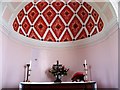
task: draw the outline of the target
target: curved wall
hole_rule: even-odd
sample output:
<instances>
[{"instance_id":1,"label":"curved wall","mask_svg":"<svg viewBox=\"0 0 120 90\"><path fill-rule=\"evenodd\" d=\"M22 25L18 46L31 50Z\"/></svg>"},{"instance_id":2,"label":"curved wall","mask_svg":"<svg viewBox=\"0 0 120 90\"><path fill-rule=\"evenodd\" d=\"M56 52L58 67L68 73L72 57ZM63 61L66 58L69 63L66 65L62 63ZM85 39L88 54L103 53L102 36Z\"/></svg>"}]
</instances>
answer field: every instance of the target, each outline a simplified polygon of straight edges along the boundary
<instances>
[{"instance_id":1,"label":"curved wall","mask_svg":"<svg viewBox=\"0 0 120 90\"><path fill-rule=\"evenodd\" d=\"M30 79L32 81L44 82L47 81L54 81L54 77L50 74L48 73L48 69L58 60L68 68L71 70L68 72L68 76L63 77L62 81L71 81L70 79L75 72L79 71L83 71L83 64L85 59L86 59L88 64L91 68L90 70L89 68L89 74L91 70L91 72L92 78L88 78L97 82L98 87L101 88L117 88L118 86L118 33L116 30L115 32L111 34L112 35L102 42L95 45L88 46L83 48L77 47L60 48L34 47L26 45L15 40L11 40L11 38L3 34L2 37L2 56L3 64L2 62L3 67L2 70L3 88L17 88L19 84L19 82L23 81L24 77L24 65L32 60L32 69ZM37 61L35 60L36 58L37 60Z\"/></svg>"},{"instance_id":2,"label":"curved wall","mask_svg":"<svg viewBox=\"0 0 120 90\"><path fill-rule=\"evenodd\" d=\"M57 59L58 60L65 65L70 69L69 75L64 77L62 81L70 81L70 79L73 73L77 71L81 71L83 70L83 66L82 65L86 58L87 62L91 67L92 76L92 80L93 80L97 81L98 85L98 87L103 88L117 88L118 86L118 57L118 35L117 30L115 33L111 33L109 36L105 34L107 37L103 42L92 45L84 46L82 49L80 46L76 47L66 47L68 48L62 47L63 48L53 47L49 48L45 47L36 47L32 45L31 46L25 43L26 42L21 42L14 39L10 36L12 35L10 31L13 29L6 29L2 29L2 31L6 31L9 30L9 31L8 35L4 35L2 32L2 41L0 41L2 46L1 52L2 54L2 77L2 84L3 88L14 88L18 87L19 82L23 81L24 65L30 61L30 60L34 61L32 63L32 70L30 80L33 81L53 81L54 79L48 72L47 74L48 67L49 69L54 62L55 64ZM7 11L9 10L11 12L11 8L9 4L6 5L6 9L5 7L4 10L3 16L6 15L10 16L11 14ZM107 13L108 8L110 9L108 4L103 5L102 3L101 8L102 12L103 10L103 14ZM5 16L7 17L6 23L7 22L11 24L9 21L9 17ZM15 4L16 7L19 6L19 2L18 5ZM110 28L112 26L108 24L107 24ZM113 14L109 14L113 16L115 15ZM39 59L36 62L35 59ZM15 14L17 12L17 8L16 10ZM14 12L14 8L13 10L12 12ZM97 35L97 34L93 36L93 37ZM108 19L109 20L110 16Z\"/></svg>"},{"instance_id":3,"label":"curved wall","mask_svg":"<svg viewBox=\"0 0 120 90\"><path fill-rule=\"evenodd\" d=\"M13 24L14 20L18 14L21 10L23 8L24 10L24 7L30 2L26 2L22 1L24 2L2 2L2 8L0 17L1 15L2 19L2 22L1 20L0 25L4 25L2 26L7 29L3 30L1 30L11 37L20 41L22 41L22 43L26 43L33 46L46 47L67 47L71 46L74 47L78 46L83 47L90 44L94 44L104 38L110 33L112 32L111 28L117 23L117 19L116 15L114 11L114 9L110 2L88 2L89 5L92 6L93 9L95 9L99 15L104 21L103 20L104 24L104 27L102 31L96 34L91 36L91 37L78 40L74 41L75 40L72 36L73 36L70 30L68 30L71 36L73 40L73 41L69 42L65 42L61 43L57 42L50 42L52 40L49 40L49 42L43 41L40 40L44 40L43 39L39 37L41 39L39 40L28 38L25 37L28 36L28 35L24 33L25 35L26 36L19 34L19 29L16 34L16 32L15 32L13 28ZM55 39L59 41L56 37L56 35L51 32ZM60 39L61 39L63 35L62 33ZM46 33L49 31L47 29ZM79 31L79 33L80 35L81 31ZM37 34L39 36L36 31L35 34ZM84 30L87 32L89 32L85 30L87 29ZM78 34L77 34L76 37L79 37L77 36ZM30 34L30 33L31 32L27 33ZM34 33L33 36L34 38ZM65 33L64 31L63 33ZM46 36L46 34L44 35ZM66 39L65 41L67 41ZM84 5L83 6L84 8ZM86 8L85 9L86 11ZM92 32L91 33L92 35ZM89 35L88 36L90 35L87 33Z\"/></svg>"}]
</instances>

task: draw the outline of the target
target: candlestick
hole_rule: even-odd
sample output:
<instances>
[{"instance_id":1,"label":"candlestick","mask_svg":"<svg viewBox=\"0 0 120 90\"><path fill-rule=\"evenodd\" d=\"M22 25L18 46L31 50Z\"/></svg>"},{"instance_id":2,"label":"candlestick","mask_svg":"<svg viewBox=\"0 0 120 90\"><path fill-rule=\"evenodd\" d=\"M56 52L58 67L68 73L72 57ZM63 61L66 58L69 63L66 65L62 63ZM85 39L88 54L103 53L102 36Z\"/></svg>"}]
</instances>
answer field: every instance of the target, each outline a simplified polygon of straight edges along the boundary
<instances>
[{"instance_id":1,"label":"candlestick","mask_svg":"<svg viewBox=\"0 0 120 90\"><path fill-rule=\"evenodd\" d=\"M25 82L27 78L27 68L25 64L24 67L24 81L22 82Z\"/></svg>"},{"instance_id":2,"label":"candlestick","mask_svg":"<svg viewBox=\"0 0 120 90\"><path fill-rule=\"evenodd\" d=\"M29 71L30 64L26 64L27 68L27 75L26 82L30 82L29 79L30 73L30 69Z\"/></svg>"},{"instance_id":3,"label":"candlestick","mask_svg":"<svg viewBox=\"0 0 120 90\"><path fill-rule=\"evenodd\" d=\"M87 77L88 71L86 60L85 59L83 66L84 66L85 78L84 77L85 81L88 81L88 75Z\"/></svg>"}]
</instances>

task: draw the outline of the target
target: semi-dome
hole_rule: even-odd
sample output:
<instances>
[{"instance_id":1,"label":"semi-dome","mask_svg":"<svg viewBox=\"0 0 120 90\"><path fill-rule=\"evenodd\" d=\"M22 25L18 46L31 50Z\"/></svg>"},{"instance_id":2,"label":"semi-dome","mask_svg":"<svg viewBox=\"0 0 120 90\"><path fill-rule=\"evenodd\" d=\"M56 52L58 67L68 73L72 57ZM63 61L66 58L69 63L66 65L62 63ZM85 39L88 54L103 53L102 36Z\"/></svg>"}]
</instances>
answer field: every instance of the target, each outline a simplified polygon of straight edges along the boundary
<instances>
[{"instance_id":1,"label":"semi-dome","mask_svg":"<svg viewBox=\"0 0 120 90\"><path fill-rule=\"evenodd\" d=\"M112 30L116 30L118 24L117 20L118 20L117 10L115 4L116 3L106 2L79 2L82 0L68 0L70 1L62 0L42 0L35 2L29 2L26 0L18 2L1 2L2 6L1 12L0 27L3 28L2 31L11 38L26 44L31 45L49 47L58 47L79 46L83 46L91 44L93 44L102 40L113 32L115 32Z\"/></svg>"},{"instance_id":2,"label":"semi-dome","mask_svg":"<svg viewBox=\"0 0 120 90\"><path fill-rule=\"evenodd\" d=\"M41 41L58 42L74 41L82 39L88 38L102 31L104 27L104 23L101 17L97 11L90 5L86 2L80 2L76 1L72 2L57 1L51 2L44 1L40 1L38 2L31 2L24 6L19 12L15 18L14 22L13 23L13 27L16 32L29 38L36 39Z\"/></svg>"}]
</instances>

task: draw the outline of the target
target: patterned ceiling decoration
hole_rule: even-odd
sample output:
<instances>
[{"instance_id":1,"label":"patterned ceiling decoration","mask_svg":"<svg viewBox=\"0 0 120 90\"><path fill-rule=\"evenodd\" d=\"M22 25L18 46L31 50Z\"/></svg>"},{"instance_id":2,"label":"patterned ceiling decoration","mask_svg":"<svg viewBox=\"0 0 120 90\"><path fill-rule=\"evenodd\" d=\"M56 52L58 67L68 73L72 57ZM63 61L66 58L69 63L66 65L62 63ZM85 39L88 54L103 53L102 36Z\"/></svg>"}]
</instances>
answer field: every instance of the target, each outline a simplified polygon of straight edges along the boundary
<instances>
[{"instance_id":1,"label":"patterned ceiling decoration","mask_svg":"<svg viewBox=\"0 0 120 90\"><path fill-rule=\"evenodd\" d=\"M74 41L86 38L88 38L102 31L104 26L102 19L97 11L91 6L86 2L80 2L76 1L72 2L57 1L52 2L44 1L41 1L37 2L31 2L26 5L18 14L13 23L13 26L14 30L20 34L30 38L42 41L59 42Z\"/></svg>"}]
</instances>

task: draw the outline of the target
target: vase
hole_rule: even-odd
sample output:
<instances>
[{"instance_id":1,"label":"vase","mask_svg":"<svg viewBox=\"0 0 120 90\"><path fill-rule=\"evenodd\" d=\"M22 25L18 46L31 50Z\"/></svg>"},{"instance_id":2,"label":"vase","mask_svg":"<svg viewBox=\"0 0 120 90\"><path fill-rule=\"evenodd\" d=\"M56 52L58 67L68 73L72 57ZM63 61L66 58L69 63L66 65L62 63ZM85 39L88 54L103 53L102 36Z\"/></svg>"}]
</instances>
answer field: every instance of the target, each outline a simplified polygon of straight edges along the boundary
<instances>
[{"instance_id":1,"label":"vase","mask_svg":"<svg viewBox=\"0 0 120 90\"><path fill-rule=\"evenodd\" d=\"M56 76L56 80L53 82L62 82L61 77L61 75L56 75L55 78Z\"/></svg>"}]
</instances>

